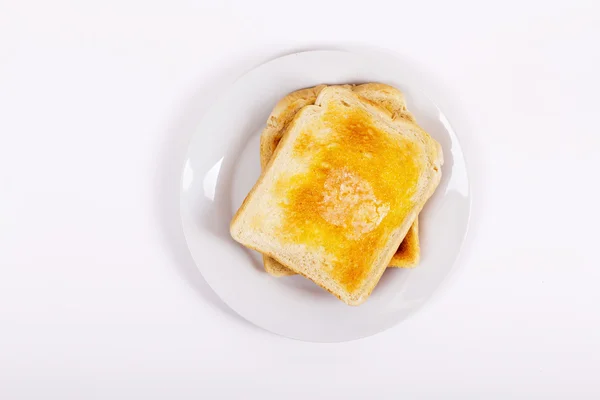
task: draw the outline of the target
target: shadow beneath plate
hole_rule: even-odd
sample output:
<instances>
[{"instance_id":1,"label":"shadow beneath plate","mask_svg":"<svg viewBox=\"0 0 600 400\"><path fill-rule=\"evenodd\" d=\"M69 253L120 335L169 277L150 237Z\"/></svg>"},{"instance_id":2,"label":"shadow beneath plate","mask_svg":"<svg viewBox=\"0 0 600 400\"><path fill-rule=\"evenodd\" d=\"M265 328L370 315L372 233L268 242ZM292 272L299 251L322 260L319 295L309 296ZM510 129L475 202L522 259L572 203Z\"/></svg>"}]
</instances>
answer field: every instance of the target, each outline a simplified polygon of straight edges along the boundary
<instances>
[{"instance_id":1,"label":"shadow beneath plate","mask_svg":"<svg viewBox=\"0 0 600 400\"><path fill-rule=\"evenodd\" d=\"M179 197L181 177L185 158L190 140L195 133L204 112L211 104L221 89L232 83L245 69L233 68L223 70L201 83L190 97L182 103L181 110L172 120L165 130L165 137L160 150L156 167L156 182L155 189L156 207L158 211L159 221L165 242L169 248L174 267L180 276L207 302L221 311L237 320L246 321L225 304L210 287L198 269L188 249L181 224ZM216 230L210 229L214 233L224 237L229 237L227 225L222 229ZM244 62L236 63L242 66L248 65Z\"/></svg>"}]
</instances>

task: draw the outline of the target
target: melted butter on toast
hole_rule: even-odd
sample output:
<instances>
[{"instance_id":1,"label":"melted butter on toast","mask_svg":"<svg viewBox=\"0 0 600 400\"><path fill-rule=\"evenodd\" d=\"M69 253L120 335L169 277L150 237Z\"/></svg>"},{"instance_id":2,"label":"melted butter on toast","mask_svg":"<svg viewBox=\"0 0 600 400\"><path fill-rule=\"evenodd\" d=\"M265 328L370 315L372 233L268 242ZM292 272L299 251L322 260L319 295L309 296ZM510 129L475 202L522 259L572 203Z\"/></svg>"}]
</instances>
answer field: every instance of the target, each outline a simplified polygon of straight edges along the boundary
<instances>
[{"instance_id":1,"label":"melted butter on toast","mask_svg":"<svg viewBox=\"0 0 600 400\"><path fill-rule=\"evenodd\" d=\"M389 204L385 204L376 198L369 182L346 168L330 170L325 180L323 190L323 197L316 208L324 220L333 225L344 228L344 234L348 239L358 240L365 234L375 229L389 211Z\"/></svg>"},{"instance_id":2,"label":"melted butter on toast","mask_svg":"<svg viewBox=\"0 0 600 400\"><path fill-rule=\"evenodd\" d=\"M294 175L282 176L273 186L278 198L283 199L278 205L283 209L283 217L278 229L283 238L291 243L301 243L309 247L324 250L330 255L328 265L324 266L329 275L349 292L356 290L370 271L379 249L384 246L393 230L398 228L414 205L412 199L416 191L421 170L422 149L419 145L397 134L387 132L379 128L368 111L358 107L352 107L342 102L330 102L320 119L310 122L295 140L292 157L307 160L308 168Z\"/></svg>"}]
</instances>

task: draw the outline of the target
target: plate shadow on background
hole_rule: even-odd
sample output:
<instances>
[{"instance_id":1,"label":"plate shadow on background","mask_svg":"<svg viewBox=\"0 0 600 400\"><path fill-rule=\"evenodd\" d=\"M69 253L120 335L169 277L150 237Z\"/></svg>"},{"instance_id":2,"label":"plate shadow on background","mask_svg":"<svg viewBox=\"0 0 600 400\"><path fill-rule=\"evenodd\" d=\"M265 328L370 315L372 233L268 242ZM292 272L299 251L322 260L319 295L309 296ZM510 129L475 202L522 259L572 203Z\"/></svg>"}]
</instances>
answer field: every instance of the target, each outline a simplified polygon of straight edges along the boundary
<instances>
[{"instance_id":1,"label":"plate shadow on background","mask_svg":"<svg viewBox=\"0 0 600 400\"><path fill-rule=\"evenodd\" d=\"M173 266L179 275L205 300L210 304L234 319L255 327L242 318L221 300L208 284L198 269L188 249L181 224L179 191L184 162L190 140L197 130L198 125L204 113L218 95L219 91L227 87L245 71L244 67L248 65L242 57L237 64L237 68L221 70L198 85L194 93L182 102L178 112L167 126L165 130L165 138L159 151L156 169L156 204L160 227L164 237L164 241L169 248Z\"/></svg>"}]
</instances>

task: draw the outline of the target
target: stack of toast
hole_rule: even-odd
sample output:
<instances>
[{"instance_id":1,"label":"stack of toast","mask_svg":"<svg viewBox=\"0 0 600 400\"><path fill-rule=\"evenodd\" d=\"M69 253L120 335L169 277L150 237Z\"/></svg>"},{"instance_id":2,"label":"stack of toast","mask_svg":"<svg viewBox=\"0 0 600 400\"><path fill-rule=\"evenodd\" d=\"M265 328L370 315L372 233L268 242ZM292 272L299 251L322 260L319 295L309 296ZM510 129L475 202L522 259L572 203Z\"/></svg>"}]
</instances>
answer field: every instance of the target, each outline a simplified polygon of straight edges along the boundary
<instances>
[{"instance_id":1,"label":"stack of toast","mask_svg":"<svg viewBox=\"0 0 600 400\"><path fill-rule=\"evenodd\" d=\"M276 277L300 274L327 290L349 305L359 305L367 299L387 267L414 267L419 261L418 215L440 182L443 159L441 146L420 127L407 109L402 91L377 82L358 85L321 85L291 93L277 104L268 119L260 139L261 176L233 218L230 229L233 238L247 247L262 252L266 272Z\"/></svg>"}]
</instances>

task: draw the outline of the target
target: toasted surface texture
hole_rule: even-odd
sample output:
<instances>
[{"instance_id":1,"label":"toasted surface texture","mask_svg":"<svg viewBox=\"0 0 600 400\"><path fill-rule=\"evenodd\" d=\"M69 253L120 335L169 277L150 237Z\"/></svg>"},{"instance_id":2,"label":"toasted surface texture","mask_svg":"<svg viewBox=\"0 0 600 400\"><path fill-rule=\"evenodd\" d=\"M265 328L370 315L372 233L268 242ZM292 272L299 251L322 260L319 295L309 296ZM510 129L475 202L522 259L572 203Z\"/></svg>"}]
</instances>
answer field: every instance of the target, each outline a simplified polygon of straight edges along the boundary
<instances>
[{"instance_id":1,"label":"toasted surface texture","mask_svg":"<svg viewBox=\"0 0 600 400\"><path fill-rule=\"evenodd\" d=\"M260 158L262 169L266 167L282 136L286 127L300 109L305 106L314 104L318 95L325 85L320 85L315 87L300 90L289 94L278 103L273 110L261 135ZM402 92L395 88L388 85L377 83L368 83L355 86L344 85L360 96L362 100L381 108L389 113L392 119L399 118L414 121L413 117L407 110ZM420 249L418 235L418 224L416 219L402 243L392 258L389 266L406 268L415 266L420 258ZM277 277L295 275L294 271L286 267L271 257L263 256L265 272Z\"/></svg>"},{"instance_id":2,"label":"toasted surface texture","mask_svg":"<svg viewBox=\"0 0 600 400\"><path fill-rule=\"evenodd\" d=\"M230 231L235 240L277 260L294 271L312 280L348 304L357 305L364 302L375 286L420 211L439 183L443 159L440 145L413 122L403 118L393 119L388 113L363 100L348 87L332 86L321 89L314 106L305 106L294 116L260 179L253 188L232 220Z\"/></svg>"}]
</instances>

